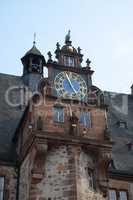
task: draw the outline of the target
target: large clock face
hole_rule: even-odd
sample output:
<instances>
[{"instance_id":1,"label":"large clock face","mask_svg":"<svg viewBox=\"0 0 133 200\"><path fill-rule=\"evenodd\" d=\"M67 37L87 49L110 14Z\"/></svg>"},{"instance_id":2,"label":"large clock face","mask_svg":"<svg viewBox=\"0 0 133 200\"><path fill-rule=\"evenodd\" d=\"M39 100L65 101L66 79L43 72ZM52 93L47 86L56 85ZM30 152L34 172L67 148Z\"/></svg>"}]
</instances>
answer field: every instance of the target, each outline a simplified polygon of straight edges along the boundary
<instances>
[{"instance_id":1,"label":"large clock face","mask_svg":"<svg viewBox=\"0 0 133 200\"><path fill-rule=\"evenodd\" d=\"M83 99L87 94L87 86L85 81L81 76L77 74L72 72L65 71L60 73L55 77L54 84L55 88L59 96L63 97L64 98L78 98Z\"/></svg>"}]
</instances>

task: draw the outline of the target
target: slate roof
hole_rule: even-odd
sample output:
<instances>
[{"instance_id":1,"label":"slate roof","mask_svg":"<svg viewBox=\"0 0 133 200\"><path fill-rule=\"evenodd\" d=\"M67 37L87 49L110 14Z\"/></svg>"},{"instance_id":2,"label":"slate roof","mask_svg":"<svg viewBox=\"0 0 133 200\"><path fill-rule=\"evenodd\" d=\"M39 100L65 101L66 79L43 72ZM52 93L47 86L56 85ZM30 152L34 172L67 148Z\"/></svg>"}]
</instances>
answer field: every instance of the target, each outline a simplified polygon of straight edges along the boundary
<instances>
[{"instance_id":1,"label":"slate roof","mask_svg":"<svg viewBox=\"0 0 133 200\"><path fill-rule=\"evenodd\" d=\"M20 100L19 97L20 99L19 91L20 93L20 88L23 84L21 77L17 76L2 74L0 72L0 160L12 162L16 156L15 151L14 144L13 146L12 140L14 133L21 118L24 111L19 105ZM15 86L19 87L9 92L9 101L11 98L12 103L16 103L19 104L15 107L12 106L8 104L5 98L6 91L11 87L15 87L13 86L17 87Z\"/></svg>"},{"instance_id":2,"label":"slate roof","mask_svg":"<svg viewBox=\"0 0 133 200\"><path fill-rule=\"evenodd\" d=\"M113 149L113 159L116 172L118 170L122 172L122 171L126 173L127 172L133 174L133 150L129 151L128 148L128 143L133 143L133 95L122 94L109 92L104 92L106 104L110 105L109 106L108 117L108 127L111 137L114 142ZM120 121L127 123L127 127L123 128L118 125Z\"/></svg>"}]
</instances>

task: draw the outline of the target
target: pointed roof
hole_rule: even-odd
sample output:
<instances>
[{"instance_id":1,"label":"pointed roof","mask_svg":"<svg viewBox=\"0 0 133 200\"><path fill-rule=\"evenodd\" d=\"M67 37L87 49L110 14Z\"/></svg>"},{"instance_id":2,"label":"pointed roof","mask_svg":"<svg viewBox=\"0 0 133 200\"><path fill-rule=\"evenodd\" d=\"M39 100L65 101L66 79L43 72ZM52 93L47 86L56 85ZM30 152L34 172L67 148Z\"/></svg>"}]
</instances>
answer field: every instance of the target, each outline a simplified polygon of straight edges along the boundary
<instances>
[{"instance_id":1,"label":"pointed roof","mask_svg":"<svg viewBox=\"0 0 133 200\"><path fill-rule=\"evenodd\" d=\"M37 49L36 44L36 33L34 33L33 47L24 55L26 56L30 54L35 55L42 56L41 52Z\"/></svg>"},{"instance_id":2,"label":"pointed roof","mask_svg":"<svg viewBox=\"0 0 133 200\"><path fill-rule=\"evenodd\" d=\"M25 55L25 56L30 54L42 56L41 52L39 51L35 45L34 43L33 46Z\"/></svg>"}]
</instances>

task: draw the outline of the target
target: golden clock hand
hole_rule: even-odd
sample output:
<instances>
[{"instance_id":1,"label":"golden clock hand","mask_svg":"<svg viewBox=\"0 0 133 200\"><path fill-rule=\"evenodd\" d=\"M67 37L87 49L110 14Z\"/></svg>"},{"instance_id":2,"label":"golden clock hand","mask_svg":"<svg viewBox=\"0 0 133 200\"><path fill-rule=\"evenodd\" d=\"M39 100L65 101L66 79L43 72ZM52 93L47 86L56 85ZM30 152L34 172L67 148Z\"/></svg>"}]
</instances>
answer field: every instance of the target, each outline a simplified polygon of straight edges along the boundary
<instances>
[{"instance_id":1,"label":"golden clock hand","mask_svg":"<svg viewBox=\"0 0 133 200\"><path fill-rule=\"evenodd\" d=\"M74 92L77 94L77 92L73 86L67 73L65 71L65 74L70 85Z\"/></svg>"}]
</instances>

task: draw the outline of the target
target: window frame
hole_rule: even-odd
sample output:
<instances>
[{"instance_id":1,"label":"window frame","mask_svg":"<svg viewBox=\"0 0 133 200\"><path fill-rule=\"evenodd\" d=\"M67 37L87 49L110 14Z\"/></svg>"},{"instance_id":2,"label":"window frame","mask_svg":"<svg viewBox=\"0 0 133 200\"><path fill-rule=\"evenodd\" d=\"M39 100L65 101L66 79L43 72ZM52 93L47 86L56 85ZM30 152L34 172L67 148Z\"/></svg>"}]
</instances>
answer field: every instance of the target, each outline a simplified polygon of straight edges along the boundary
<instances>
[{"instance_id":1,"label":"window frame","mask_svg":"<svg viewBox=\"0 0 133 200\"><path fill-rule=\"evenodd\" d=\"M81 110L80 112L80 116L79 121L80 125L81 125L87 128L91 128L92 127L91 120L91 113L92 112L88 111ZM83 118L83 119L80 118L84 117ZM88 119L88 124L87 122ZM84 116L83 117L83 115L84 115Z\"/></svg>"},{"instance_id":2,"label":"window frame","mask_svg":"<svg viewBox=\"0 0 133 200\"><path fill-rule=\"evenodd\" d=\"M60 123L58 124L63 123L64 123L64 107L60 106L58 106L54 105L53 108L53 122L56 123ZM54 111L55 107L57 109L62 109L63 111L62 115L63 113L63 120L59 120L60 118L60 117L59 115L56 119L55 114L55 109ZM54 120L57 119L58 118L58 120ZM59 112L58 111L58 113L59 113Z\"/></svg>"},{"instance_id":3,"label":"window frame","mask_svg":"<svg viewBox=\"0 0 133 200\"><path fill-rule=\"evenodd\" d=\"M109 192L112 191L110 190L115 191L116 196L116 200L118 200L118 193L117 189L113 188L109 188L108 193L108 199L111 200L113 199L110 199Z\"/></svg>"},{"instance_id":4,"label":"window frame","mask_svg":"<svg viewBox=\"0 0 133 200\"><path fill-rule=\"evenodd\" d=\"M75 65L75 58L72 56L64 55L64 64L65 66L74 67ZM71 58L73 61L71 65Z\"/></svg>"},{"instance_id":5,"label":"window frame","mask_svg":"<svg viewBox=\"0 0 133 200\"><path fill-rule=\"evenodd\" d=\"M129 200L129 197L128 190L124 189L110 188L109 187L108 194L108 199L110 200L109 197L109 192L110 190L114 190L116 193L116 200L121 200L120 197L120 192L126 192L127 198L127 200Z\"/></svg>"},{"instance_id":6,"label":"window frame","mask_svg":"<svg viewBox=\"0 0 133 200\"><path fill-rule=\"evenodd\" d=\"M128 190L124 189L120 189L118 190L119 196L119 200L121 200L120 197L120 192L125 192L126 194L127 200L129 199L128 196Z\"/></svg>"}]
</instances>

